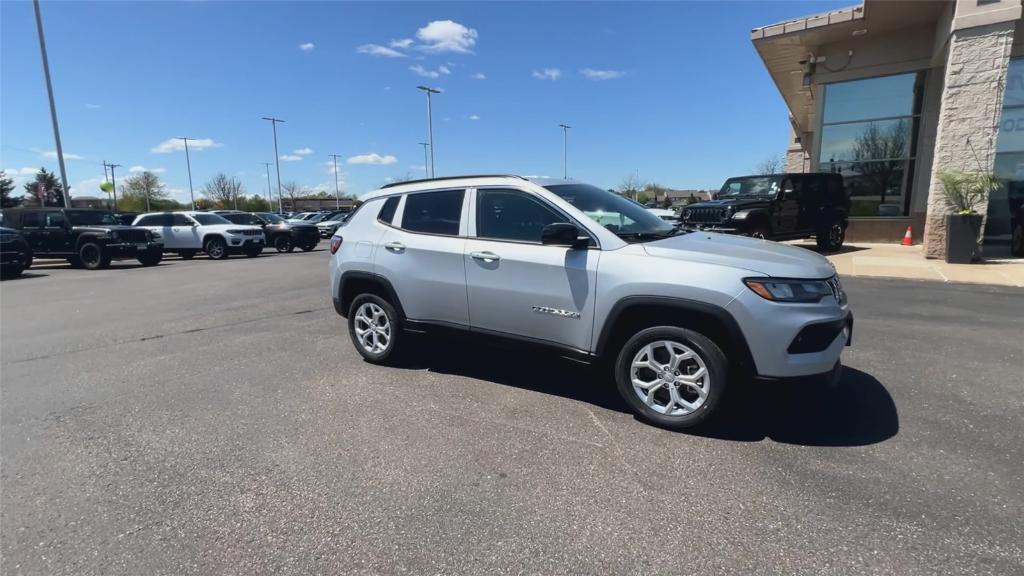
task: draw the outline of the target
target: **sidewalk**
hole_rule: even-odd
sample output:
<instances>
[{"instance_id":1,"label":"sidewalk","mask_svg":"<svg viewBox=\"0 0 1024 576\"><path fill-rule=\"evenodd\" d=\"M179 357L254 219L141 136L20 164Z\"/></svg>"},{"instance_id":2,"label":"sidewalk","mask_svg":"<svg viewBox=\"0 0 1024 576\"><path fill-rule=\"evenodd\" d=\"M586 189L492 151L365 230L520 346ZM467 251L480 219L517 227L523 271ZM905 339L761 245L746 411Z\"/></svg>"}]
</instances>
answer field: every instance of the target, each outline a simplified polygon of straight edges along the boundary
<instances>
[{"instance_id":1,"label":"sidewalk","mask_svg":"<svg viewBox=\"0 0 1024 576\"><path fill-rule=\"evenodd\" d=\"M828 256L841 276L889 277L894 278L1001 285L1005 286L1024 287L1024 259L996 257L977 264L948 264L940 260L925 259L922 254L922 247L918 245L906 247L896 244L857 243L844 245L840 252ZM814 250L814 242L798 241L791 244Z\"/></svg>"}]
</instances>

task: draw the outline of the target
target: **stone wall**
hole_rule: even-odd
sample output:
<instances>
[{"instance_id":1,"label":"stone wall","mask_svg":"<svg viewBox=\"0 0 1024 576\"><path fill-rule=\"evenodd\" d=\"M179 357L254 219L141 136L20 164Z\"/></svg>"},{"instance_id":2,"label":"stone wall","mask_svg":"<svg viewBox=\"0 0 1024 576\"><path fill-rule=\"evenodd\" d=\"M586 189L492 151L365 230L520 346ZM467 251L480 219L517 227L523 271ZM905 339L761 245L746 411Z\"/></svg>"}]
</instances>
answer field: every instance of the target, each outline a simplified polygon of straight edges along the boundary
<instances>
[{"instance_id":1,"label":"stone wall","mask_svg":"<svg viewBox=\"0 0 1024 576\"><path fill-rule=\"evenodd\" d=\"M1006 74L1014 33L1014 21L953 31L950 38L931 174L925 228L925 255L929 258L945 258L946 218L950 211L945 202L937 174L944 170L958 170L971 171L992 169Z\"/></svg>"}]
</instances>

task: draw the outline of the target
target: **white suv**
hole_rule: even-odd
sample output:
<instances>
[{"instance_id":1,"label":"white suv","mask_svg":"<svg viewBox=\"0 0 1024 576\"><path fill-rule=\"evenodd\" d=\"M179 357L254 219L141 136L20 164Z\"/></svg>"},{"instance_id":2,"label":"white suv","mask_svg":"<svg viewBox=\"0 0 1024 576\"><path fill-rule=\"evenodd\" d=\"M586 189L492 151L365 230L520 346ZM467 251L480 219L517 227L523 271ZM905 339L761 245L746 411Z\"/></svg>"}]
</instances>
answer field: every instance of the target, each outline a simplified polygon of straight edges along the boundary
<instances>
[{"instance_id":1,"label":"white suv","mask_svg":"<svg viewBox=\"0 0 1024 576\"><path fill-rule=\"evenodd\" d=\"M191 259L198 251L204 251L212 259L223 259L234 253L243 253L249 257L256 257L262 252L264 245L264 232L259 226L237 225L216 214L202 212L180 211L142 214L134 219L133 226L147 229L159 235L163 242L164 252L175 252L185 259Z\"/></svg>"},{"instance_id":2,"label":"white suv","mask_svg":"<svg viewBox=\"0 0 1024 576\"><path fill-rule=\"evenodd\" d=\"M841 372L840 355L852 336L852 315L836 273L826 258L805 249L763 240L688 230L669 224L633 202L602 189L574 181L529 179L512 176L479 176L400 183L372 192L331 238L331 289L336 311L347 318L351 338L360 355L372 362L389 362L406 347L406 332L446 327L549 346L570 357L609 360L622 398L641 416L666 427L683 428L700 423L714 412L728 385L738 379L776 380L789 377L822 376L837 380Z\"/></svg>"}]
</instances>

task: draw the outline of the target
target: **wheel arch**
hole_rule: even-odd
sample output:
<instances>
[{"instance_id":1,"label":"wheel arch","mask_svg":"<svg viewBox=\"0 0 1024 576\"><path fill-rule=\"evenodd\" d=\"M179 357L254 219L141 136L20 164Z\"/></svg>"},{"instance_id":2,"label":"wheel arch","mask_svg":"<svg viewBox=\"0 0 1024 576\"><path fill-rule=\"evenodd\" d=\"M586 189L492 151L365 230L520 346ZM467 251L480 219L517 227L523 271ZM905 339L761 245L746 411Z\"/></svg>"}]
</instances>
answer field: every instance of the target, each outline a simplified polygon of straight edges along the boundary
<instances>
[{"instance_id":1,"label":"wheel arch","mask_svg":"<svg viewBox=\"0 0 1024 576\"><path fill-rule=\"evenodd\" d=\"M85 233L83 234L79 234L75 241L75 253L77 254L85 243L94 243L101 247L101 249L105 249L108 242L95 233Z\"/></svg>"},{"instance_id":2,"label":"wheel arch","mask_svg":"<svg viewBox=\"0 0 1024 576\"><path fill-rule=\"evenodd\" d=\"M404 309L392 284L383 276L369 272L353 270L344 272L339 280L338 296L334 300L335 311L340 315L347 318L352 302L358 294L369 293L375 294L387 300L395 308L400 318L405 319Z\"/></svg>"},{"instance_id":3,"label":"wheel arch","mask_svg":"<svg viewBox=\"0 0 1024 576\"><path fill-rule=\"evenodd\" d=\"M210 239L215 238L219 238L227 244L227 240L224 235L219 232L208 232L203 235L201 241L202 249L205 249L206 244Z\"/></svg>"},{"instance_id":4,"label":"wheel arch","mask_svg":"<svg viewBox=\"0 0 1024 576\"><path fill-rule=\"evenodd\" d=\"M631 336L640 330L655 326L674 326L690 329L703 334L715 342L725 354L731 366L738 366L741 371L752 375L758 372L745 337L734 317L722 307L704 302L672 297L646 296L633 296L621 299L612 307L601 329L595 349L597 357L606 357L610 354L614 355Z\"/></svg>"}]
</instances>

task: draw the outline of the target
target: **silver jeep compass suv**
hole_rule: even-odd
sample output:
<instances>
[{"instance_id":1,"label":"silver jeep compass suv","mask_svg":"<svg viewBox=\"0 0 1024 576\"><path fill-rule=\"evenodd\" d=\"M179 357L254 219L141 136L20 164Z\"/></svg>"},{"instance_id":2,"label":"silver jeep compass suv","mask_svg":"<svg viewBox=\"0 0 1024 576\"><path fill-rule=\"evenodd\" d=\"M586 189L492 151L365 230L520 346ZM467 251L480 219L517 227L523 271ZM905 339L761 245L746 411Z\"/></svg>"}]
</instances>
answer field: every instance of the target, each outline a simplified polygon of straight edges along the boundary
<instances>
[{"instance_id":1,"label":"silver jeep compass suv","mask_svg":"<svg viewBox=\"0 0 1024 576\"><path fill-rule=\"evenodd\" d=\"M672 226L638 205L605 190L579 182L502 176L468 176L393 184L371 193L331 239L331 290L336 311L347 319L351 338L360 355L372 362L384 363L396 359L408 342L405 332L447 327L550 346L574 357L609 360L621 395L637 414L660 425L679 429L697 425L714 413L729 383L742 379L774 379L809 376L839 376L841 351L851 340L852 316L835 270L824 257L804 249L762 240L694 231Z\"/></svg>"}]
</instances>

